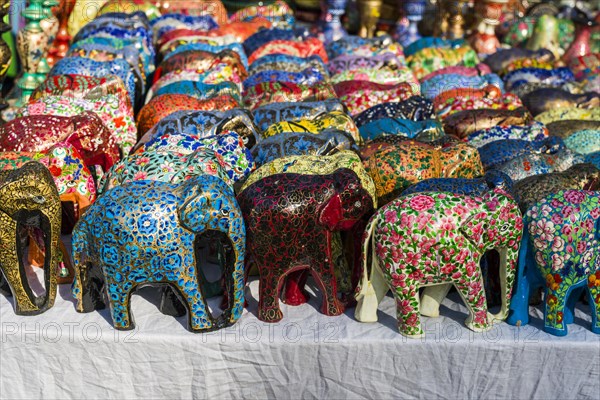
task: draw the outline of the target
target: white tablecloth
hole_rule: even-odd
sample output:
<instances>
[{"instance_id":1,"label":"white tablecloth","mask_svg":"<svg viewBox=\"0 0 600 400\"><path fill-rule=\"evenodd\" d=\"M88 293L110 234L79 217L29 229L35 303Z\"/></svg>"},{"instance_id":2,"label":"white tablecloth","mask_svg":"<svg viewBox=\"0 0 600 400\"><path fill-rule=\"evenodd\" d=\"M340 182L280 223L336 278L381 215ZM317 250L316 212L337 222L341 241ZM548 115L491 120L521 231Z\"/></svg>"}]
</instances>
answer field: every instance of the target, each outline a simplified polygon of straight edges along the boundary
<instances>
[{"instance_id":1,"label":"white tablecloth","mask_svg":"<svg viewBox=\"0 0 600 400\"><path fill-rule=\"evenodd\" d=\"M477 334L465 329L466 308L452 295L445 301L440 318L424 318L426 339L407 339L397 333L394 304L391 297L385 298L380 307L378 324L363 324L354 320L352 308L339 317L327 317L319 313L320 297L313 296L310 303L297 307L282 306L284 319L278 324L263 323L256 318L258 281L253 281L247 291L249 307L235 326L208 334L194 334L187 331L184 317L176 319L159 313L157 292L146 287L131 298L136 330L125 333L113 330L108 310L84 314L75 312L69 286L61 285L55 307L38 317L16 317L10 300L0 295L1 350L0 355L0 399L33 398L121 399L130 398L383 398L443 398L600 399L600 336L590 332L589 307L580 304L568 336L561 339L541 332L541 313L537 309L531 325L519 328L502 323L487 333ZM220 300L216 297L210 303L216 307Z\"/></svg>"}]
</instances>

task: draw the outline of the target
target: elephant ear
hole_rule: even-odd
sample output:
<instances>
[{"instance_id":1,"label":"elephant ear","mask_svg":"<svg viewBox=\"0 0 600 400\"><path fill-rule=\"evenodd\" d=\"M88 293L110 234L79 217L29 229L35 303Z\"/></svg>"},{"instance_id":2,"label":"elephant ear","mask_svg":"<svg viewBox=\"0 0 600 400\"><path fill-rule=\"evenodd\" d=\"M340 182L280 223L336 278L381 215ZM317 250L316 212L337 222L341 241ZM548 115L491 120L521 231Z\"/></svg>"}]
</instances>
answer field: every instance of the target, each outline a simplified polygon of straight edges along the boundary
<instances>
[{"instance_id":1,"label":"elephant ear","mask_svg":"<svg viewBox=\"0 0 600 400\"><path fill-rule=\"evenodd\" d=\"M331 231L334 231L342 218L342 213L343 213L341 200L340 195L336 193L326 203L321 210L319 217L319 223L324 226Z\"/></svg>"},{"instance_id":2,"label":"elephant ear","mask_svg":"<svg viewBox=\"0 0 600 400\"><path fill-rule=\"evenodd\" d=\"M483 235L486 228L484 220L478 217L477 213L469 218L460 225L459 230L468 241L478 249L482 247L483 243Z\"/></svg>"}]
</instances>

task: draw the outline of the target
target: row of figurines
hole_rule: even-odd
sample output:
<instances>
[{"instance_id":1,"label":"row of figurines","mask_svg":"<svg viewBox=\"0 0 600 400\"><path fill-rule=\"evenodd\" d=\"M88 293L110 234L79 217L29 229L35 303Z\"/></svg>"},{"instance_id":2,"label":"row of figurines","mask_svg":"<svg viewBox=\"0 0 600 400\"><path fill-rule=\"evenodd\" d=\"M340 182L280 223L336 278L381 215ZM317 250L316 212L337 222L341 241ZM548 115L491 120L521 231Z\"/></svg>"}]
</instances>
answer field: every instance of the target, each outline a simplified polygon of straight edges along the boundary
<instances>
[{"instance_id":1,"label":"row of figurines","mask_svg":"<svg viewBox=\"0 0 600 400\"><path fill-rule=\"evenodd\" d=\"M554 174L543 175L526 186L543 198L529 205L524 215L498 173L471 180L436 179L422 182L375 211L371 180L358 163L348 167L348 153L329 157L310 156L296 157L293 171L269 173L247 185L237 195L223 179L209 175L196 176L177 184L152 181L128 182L109 190L84 212L72 233L72 255L75 278L72 289L78 312L89 312L109 304L115 329L133 329L129 297L140 285L169 284L163 295L168 300L183 299L183 305L162 301L167 309L187 312L191 331L209 331L233 324L243 314L245 281L253 265L259 270L259 319L274 323L282 318L278 297L285 283L284 302L298 305L307 301L304 285L309 272L323 292L323 314L338 315L345 310L337 294L344 285L347 305L356 292L356 318L363 322L377 321L377 305L390 289L396 301L399 331L410 338L422 335L419 315L438 316L440 304L453 284L469 308L468 328L484 332L497 320L519 325L529 322L529 297L538 287L544 287L544 330L555 335L565 335L573 317L573 308L582 291L586 291L592 314L592 331L600 334L600 192L557 188L581 186L585 172L581 169L561 174L571 178L559 180ZM16 170L2 172L3 215L15 229L4 233L2 259L4 277L14 297L16 314L39 314L52 306L55 298L61 214L61 203L51 174L41 163L31 162ZM220 241L224 313L213 319L205 301L210 291L219 292L214 283L206 282L196 250L198 237L209 232L211 240L219 240L218 231L227 239ZM32 218L38 221L33 233L45 254L43 262L47 292L37 298L23 282L23 266L15 237L21 229L31 229ZM498 251L500 283L483 280L494 260L483 256L493 249ZM488 313L488 300L495 295L502 307L497 315ZM346 253L353 254L354 263L344 271L339 260Z\"/></svg>"}]
</instances>

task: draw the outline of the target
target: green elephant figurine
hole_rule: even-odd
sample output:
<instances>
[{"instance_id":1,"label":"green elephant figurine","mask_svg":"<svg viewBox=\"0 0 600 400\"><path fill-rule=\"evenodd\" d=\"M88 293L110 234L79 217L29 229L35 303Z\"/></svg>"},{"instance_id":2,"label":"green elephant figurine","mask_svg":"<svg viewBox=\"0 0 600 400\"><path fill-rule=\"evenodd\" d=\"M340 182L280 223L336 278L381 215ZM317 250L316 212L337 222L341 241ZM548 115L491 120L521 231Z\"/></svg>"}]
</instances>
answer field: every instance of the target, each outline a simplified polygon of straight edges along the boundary
<instances>
[{"instance_id":1,"label":"green elephant figurine","mask_svg":"<svg viewBox=\"0 0 600 400\"><path fill-rule=\"evenodd\" d=\"M448 292L450 284L454 284L466 304L470 314L465 323L469 329L479 332L489 329L494 321L505 319L508 314L508 305L511 295L523 225L521 213L515 200L500 189L495 189L480 197L457 195L447 192L431 192L417 193L401 197L379 209L368 223L363 239L363 275L357 295L356 319L362 322L377 322L377 306L388 290L392 291L396 301L399 332L405 336L414 338L423 336L419 313L429 316L438 316L439 305ZM500 284L503 294L501 311L494 316L488 312L480 261L485 252L496 249L500 256ZM372 265L370 277L367 272L367 253L370 244ZM419 299L419 287L426 287L423 298Z\"/></svg>"},{"instance_id":2,"label":"green elephant figurine","mask_svg":"<svg viewBox=\"0 0 600 400\"><path fill-rule=\"evenodd\" d=\"M114 327L120 330L134 329L130 307L130 295L142 286L166 286L177 292L187 309L189 329L195 332L206 332L232 325L242 314L244 302L245 225L232 188L220 178L210 175L199 175L178 184L145 180L126 183L111 189L100 197L81 218L73 230L72 249L75 277L72 292L77 301L76 308L78 312L90 312L104 307L103 294L108 296ZM218 234L227 238L235 254L228 254L223 273L224 285L229 301L222 314L214 319L208 308L201 277L198 271L198 243L204 234ZM176 304L164 305L173 299L164 291L160 310L177 308Z\"/></svg>"},{"instance_id":3,"label":"green elephant figurine","mask_svg":"<svg viewBox=\"0 0 600 400\"><path fill-rule=\"evenodd\" d=\"M56 298L59 255L59 245L61 226L61 202L52 176L47 168L39 162L31 161L16 169L0 171L0 222L0 286L3 292L10 292L15 299L15 314L20 315L36 315L42 313L52 307ZM31 231L43 237L42 241L46 252L43 264L46 293L37 297L33 292L25 275L23 260L24 247L22 241Z\"/></svg>"}]
</instances>

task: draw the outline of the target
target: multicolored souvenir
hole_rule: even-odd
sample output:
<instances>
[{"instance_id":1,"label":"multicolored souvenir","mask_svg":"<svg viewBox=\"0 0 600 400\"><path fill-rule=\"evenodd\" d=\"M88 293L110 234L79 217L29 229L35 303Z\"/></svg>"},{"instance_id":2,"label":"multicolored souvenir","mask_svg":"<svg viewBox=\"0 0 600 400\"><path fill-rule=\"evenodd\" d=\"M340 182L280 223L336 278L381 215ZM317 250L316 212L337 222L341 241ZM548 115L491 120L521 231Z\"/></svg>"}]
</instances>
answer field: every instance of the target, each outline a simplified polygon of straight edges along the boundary
<instances>
[{"instance_id":1,"label":"multicolored souvenir","mask_svg":"<svg viewBox=\"0 0 600 400\"><path fill-rule=\"evenodd\" d=\"M411 68L417 79L420 79L434 71L448 66L461 65L468 67L475 67L479 62L477 55L471 47L466 46L455 48L435 48L431 47L420 50L412 55L407 57L407 65Z\"/></svg>"},{"instance_id":2,"label":"multicolored souvenir","mask_svg":"<svg viewBox=\"0 0 600 400\"><path fill-rule=\"evenodd\" d=\"M519 97L511 93L505 93L500 96L494 98L465 96L446 100L446 102L439 104L439 107L444 107L438 111L438 117L443 119L459 111L479 109L491 109L514 110L523 106L523 105Z\"/></svg>"},{"instance_id":3,"label":"multicolored souvenir","mask_svg":"<svg viewBox=\"0 0 600 400\"><path fill-rule=\"evenodd\" d=\"M359 114L369 108L382 103L406 100L414 95L419 95L419 90L406 83L402 83L395 85L383 85L365 81L347 81L338 83L334 87L335 91L339 99L347 108L349 113L353 116Z\"/></svg>"},{"instance_id":4,"label":"multicolored souvenir","mask_svg":"<svg viewBox=\"0 0 600 400\"><path fill-rule=\"evenodd\" d=\"M163 61L168 59L180 53L188 51L197 51L197 50L210 52L213 53L218 53L225 50L230 50L236 52L239 56L243 64L246 69L248 68L248 60L243 48L241 44L237 43L232 43L224 45L213 45L208 43L200 42L195 42L177 46L174 50L164 53Z\"/></svg>"},{"instance_id":5,"label":"multicolored souvenir","mask_svg":"<svg viewBox=\"0 0 600 400\"><path fill-rule=\"evenodd\" d=\"M581 120L600 121L600 107L589 109L580 108L571 106L572 107L564 107L552 109L539 114L535 118L536 120L545 124L549 124L556 121L571 120Z\"/></svg>"},{"instance_id":6,"label":"multicolored souvenir","mask_svg":"<svg viewBox=\"0 0 600 400\"><path fill-rule=\"evenodd\" d=\"M73 257L76 276L72 290L77 303L76 310L80 312L88 312L105 307L104 296L108 298L114 328L121 330L134 328L130 305L131 294L141 286L167 284L180 295L187 308L189 329L196 332L204 332L218 329L234 324L242 314L244 302L244 272L245 238L244 222L232 189L220 178L209 175L201 175L178 184L149 181L137 181L113 188L96 201L82 217L73 231ZM224 287L229 299L229 306L214 319L206 302L206 297L196 269L200 267L195 256L195 238L209 231L218 231L226 235L233 246L233 254L223 269ZM156 210L148 214L147 209ZM166 236L174 239L165 241Z\"/></svg>"},{"instance_id":7,"label":"multicolored souvenir","mask_svg":"<svg viewBox=\"0 0 600 400\"><path fill-rule=\"evenodd\" d=\"M421 121L435 118L435 114L432 102L420 96L413 96L408 99L400 102L393 102L383 103L372 107L355 116L354 121L359 128L363 125L384 118L392 118L405 119L415 121Z\"/></svg>"},{"instance_id":8,"label":"multicolored souvenir","mask_svg":"<svg viewBox=\"0 0 600 400\"><path fill-rule=\"evenodd\" d=\"M600 334L600 249L598 241L600 214L600 194L596 192L577 190L567 190L549 195L531 207L524 216L525 227L521 248L516 288L510 307L511 313L507 321L511 325L526 325L529 321L529 293L539 287L544 287L544 331L557 336L565 336L568 331L566 326L574 321L574 305L585 289L587 291L592 317L591 331Z\"/></svg>"},{"instance_id":9,"label":"multicolored souvenir","mask_svg":"<svg viewBox=\"0 0 600 400\"><path fill-rule=\"evenodd\" d=\"M298 84L313 85L318 82L323 81L326 79L317 69L312 68L308 68L299 72L290 72L286 70L279 70L263 71L252 75L243 82L244 89L247 89L258 84L269 82L288 82Z\"/></svg>"},{"instance_id":10,"label":"multicolored souvenir","mask_svg":"<svg viewBox=\"0 0 600 400\"><path fill-rule=\"evenodd\" d=\"M470 311L465 325L473 331L480 332L488 330L494 322L507 318L523 227L521 213L515 201L501 189L494 189L480 198L443 192L418 193L401 197L377 211L368 224L363 242L364 261L362 281L356 295L358 303L354 316L361 322L377 322L377 305L388 290L392 290L397 306L398 325L401 335L413 338L424 336L419 314L434 317L439 316L439 305L454 283ZM479 261L486 252L493 249L500 251L503 296L501 309L497 315L489 314ZM366 255L370 250L372 258L371 275L367 274ZM423 297L419 299L419 287L426 287Z\"/></svg>"},{"instance_id":11,"label":"multicolored souvenir","mask_svg":"<svg viewBox=\"0 0 600 400\"><path fill-rule=\"evenodd\" d=\"M454 113L443 120L444 131L448 134L455 135L460 138L464 138L477 131L497 126L506 126L510 125L521 126L529 125L533 122L533 118L529 112L524 108L518 108L514 110L491 109L473 110L466 110Z\"/></svg>"},{"instance_id":12,"label":"multicolored souvenir","mask_svg":"<svg viewBox=\"0 0 600 400\"><path fill-rule=\"evenodd\" d=\"M499 73L511 63L518 59L528 58L529 59L535 59L542 62L546 61L549 62L555 59L553 55L549 50L543 49L533 51L518 47L514 47L509 49L501 49L494 53L486 57L485 62L491 69L494 73Z\"/></svg>"},{"instance_id":13,"label":"multicolored souvenir","mask_svg":"<svg viewBox=\"0 0 600 400\"><path fill-rule=\"evenodd\" d=\"M348 36L334 42L327 44L327 52L330 59L334 59L340 56L346 55L361 56L367 57L381 55L386 53L390 53L400 57L404 57L402 46L398 43L394 42L390 35L384 35L373 38L367 38L355 36Z\"/></svg>"},{"instance_id":14,"label":"multicolored souvenir","mask_svg":"<svg viewBox=\"0 0 600 400\"><path fill-rule=\"evenodd\" d=\"M363 80L383 84L397 84L401 82L418 83L412 72L406 65L404 61L393 54L389 53L371 57L346 55L337 57L331 60L327 65L333 84L347 80Z\"/></svg>"},{"instance_id":15,"label":"multicolored souvenir","mask_svg":"<svg viewBox=\"0 0 600 400\"><path fill-rule=\"evenodd\" d=\"M526 126L504 126L500 125L485 129L480 130L473 133L466 137L466 142L475 147L479 148L491 142L507 139L516 139L530 141L539 141L545 139L548 135L548 131L544 124L535 121L533 124Z\"/></svg>"},{"instance_id":16,"label":"multicolored souvenir","mask_svg":"<svg viewBox=\"0 0 600 400\"><path fill-rule=\"evenodd\" d=\"M254 161L258 166L282 157L298 155L331 155L343 150L349 150L358 151L358 147L348 132L326 129L318 134L308 133L283 133L264 139L254 146L251 150Z\"/></svg>"},{"instance_id":17,"label":"multicolored souvenir","mask_svg":"<svg viewBox=\"0 0 600 400\"><path fill-rule=\"evenodd\" d=\"M0 126L0 151L41 152L49 149L59 143L70 143L77 149L83 158L87 167L95 171L95 166L99 166L103 171L108 171L112 165L120 159L120 152L114 136L106 127L96 113L86 111L80 114L71 117L36 115L18 118Z\"/></svg>"},{"instance_id":18,"label":"multicolored souvenir","mask_svg":"<svg viewBox=\"0 0 600 400\"><path fill-rule=\"evenodd\" d=\"M309 57L300 57L284 54L271 54L262 57L253 62L248 69L249 76L265 71L276 70L282 70L290 72L300 72L308 68L312 68L317 70L324 76L329 76L325 63L322 60L317 54Z\"/></svg>"},{"instance_id":19,"label":"multicolored souvenir","mask_svg":"<svg viewBox=\"0 0 600 400\"><path fill-rule=\"evenodd\" d=\"M6 282L11 294L14 298L14 309L16 315L36 315L44 312L53 306L57 292L58 250L60 237L61 215L61 204L53 178L47 168L38 162L33 161L25 164L21 167L11 170L0 171L1 224L0 247L0 281ZM29 229L41 234L43 247L46 252L43 265L45 294L35 295L25 274L22 255L26 252L20 241Z\"/></svg>"},{"instance_id":20,"label":"multicolored souvenir","mask_svg":"<svg viewBox=\"0 0 600 400\"><path fill-rule=\"evenodd\" d=\"M230 21L251 21L257 18L266 17L272 24L272 26L287 28L288 27L293 27L295 23L294 10L284 1L278 0L270 4L265 4L261 2L257 5L245 7L233 13L230 17Z\"/></svg>"},{"instance_id":21,"label":"multicolored souvenir","mask_svg":"<svg viewBox=\"0 0 600 400\"><path fill-rule=\"evenodd\" d=\"M582 130L572 134L564 140L566 146L570 149L580 154L587 154L596 152L600 151L600 130Z\"/></svg>"},{"instance_id":22,"label":"multicolored souvenir","mask_svg":"<svg viewBox=\"0 0 600 400\"><path fill-rule=\"evenodd\" d=\"M374 139L381 136L392 135L405 136L403 137L425 141L433 141L445 134L439 121L431 119L420 121L413 121L405 119L395 118L381 118L363 125L359 129L361 138L366 141Z\"/></svg>"},{"instance_id":23,"label":"multicolored souvenir","mask_svg":"<svg viewBox=\"0 0 600 400\"><path fill-rule=\"evenodd\" d=\"M574 133L583 130L600 130L600 120L585 120L567 119L565 120L559 120L548 123L546 126L550 135L555 136L561 137L565 139Z\"/></svg>"},{"instance_id":24,"label":"multicolored souvenir","mask_svg":"<svg viewBox=\"0 0 600 400\"><path fill-rule=\"evenodd\" d=\"M184 94L195 98L199 100L206 100L217 97L228 96L234 99L238 104L242 104L242 97L238 85L233 82L225 81L214 84L208 84L203 82L182 80L159 86L151 96L160 96L166 94Z\"/></svg>"},{"instance_id":25,"label":"multicolored souvenir","mask_svg":"<svg viewBox=\"0 0 600 400\"><path fill-rule=\"evenodd\" d=\"M420 79L422 81L426 81L438 75L455 74L470 77L485 75L491 73L491 69L485 64L481 63L474 67L469 67L458 65L446 67L432 72Z\"/></svg>"},{"instance_id":26,"label":"multicolored souvenir","mask_svg":"<svg viewBox=\"0 0 600 400\"><path fill-rule=\"evenodd\" d=\"M315 102L306 101L300 102L281 102L268 104L257 108L252 111L254 121L258 128L264 131L272 124L284 121L292 121L300 119L313 119L322 113L333 112L344 112L344 106L336 98Z\"/></svg>"},{"instance_id":27,"label":"multicolored souvenir","mask_svg":"<svg viewBox=\"0 0 600 400\"><path fill-rule=\"evenodd\" d=\"M148 131L141 138L132 150L132 153L137 151L151 141L164 135L173 135L177 134L190 135L198 135L204 137L219 135L227 131L233 131L241 137L246 147L250 148L260 139L257 126L252 122L252 117L249 111L240 109L233 109L228 111L177 111L163 118Z\"/></svg>"},{"instance_id":28,"label":"multicolored souvenir","mask_svg":"<svg viewBox=\"0 0 600 400\"><path fill-rule=\"evenodd\" d=\"M163 118L175 112L183 110L204 110L209 111L214 110L225 111L240 107L234 98L228 95L216 97L205 100L200 100L190 96L182 94L165 94L159 96L153 97L147 104L143 106L138 115L137 119L139 135L143 135L151 128Z\"/></svg>"},{"instance_id":29,"label":"multicolored souvenir","mask_svg":"<svg viewBox=\"0 0 600 400\"><path fill-rule=\"evenodd\" d=\"M533 205L550 195L558 192L562 190L600 190L600 169L590 164L577 164L562 172L556 172L528 177L515 183L514 188L515 192L519 193L519 204L523 214Z\"/></svg>"},{"instance_id":30,"label":"multicolored souvenir","mask_svg":"<svg viewBox=\"0 0 600 400\"><path fill-rule=\"evenodd\" d=\"M490 85L494 85L504 92L504 84L498 75L492 74L493 73L481 76L465 76L457 74L448 74L435 76L425 81L421 81L421 90L422 96L430 100L432 100L445 91L459 88L472 89L483 89Z\"/></svg>"},{"instance_id":31,"label":"multicolored souvenir","mask_svg":"<svg viewBox=\"0 0 600 400\"><path fill-rule=\"evenodd\" d=\"M251 64L256 60L267 55L274 54L285 54L298 57L309 57L315 55L319 56L323 62L328 63L328 57L324 47L323 42L315 38L308 38L300 42L281 40L276 40L266 43L253 52L249 57L249 63Z\"/></svg>"},{"instance_id":32,"label":"multicolored souvenir","mask_svg":"<svg viewBox=\"0 0 600 400\"><path fill-rule=\"evenodd\" d=\"M362 140L358 130L352 118L343 112L334 111L321 114L313 118L308 118L296 119L292 121L283 121L272 124L260 134L262 138L267 138L285 132L302 132L318 134L326 129L332 129L344 131L350 134L357 144L361 144Z\"/></svg>"},{"instance_id":33,"label":"multicolored souvenir","mask_svg":"<svg viewBox=\"0 0 600 400\"><path fill-rule=\"evenodd\" d=\"M494 167L494 168L507 174L515 181L521 180L531 176L563 171L577 164L585 162L584 157L568 149L563 149L553 153L537 153L523 154L512 159L500 165Z\"/></svg>"},{"instance_id":34,"label":"multicolored souvenir","mask_svg":"<svg viewBox=\"0 0 600 400\"><path fill-rule=\"evenodd\" d=\"M252 110L264 105L277 102L283 102L320 101L337 97L333 87L327 82L318 82L313 85L296 84L285 82L266 82L251 87L244 91L243 95L245 106Z\"/></svg>"},{"instance_id":35,"label":"multicolored souvenir","mask_svg":"<svg viewBox=\"0 0 600 400\"><path fill-rule=\"evenodd\" d=\"M33 115L45 115L70 116L78 115L86 111L90 111L96 113L101 119L106 128L114 134L116 142L123 154L128 154L131 149L137 140L137 130L133 114L133 110L126 104L122 103L116 95L107 95L93 100L79 99L74 97L52 96L43 97L38 100L27 105L20 109L17 114L18 117Z\"/></svg>"},{"instance_id":36,"label":"multicolored souvenir","mask_svg":"<svg viewBox=\"0 0 600 400\"><path fill-rule=\"evenodd\" d=\"M565 149L566 145L562 139L557 137L547 137L542 140L533 142L525 140L511 139L498 140L486 144L478 148L482 164L486 170L491 169L504 163L518 156L526 154L542 154L540 153L552 154Z\"/></svg>"},{"instance_id":37,"label":"multicolored souvenir","mask_svg":"<svg viewBox=\"0 0 600 400\"><path fill-rule=\"evenodd\" d=\"M251 54L263 45L274 40L300 41L308 34L307 30L299 27L294 29L272 28L259 30L243 42L243 46L246 54Z\"/></svg>"},{"instance_id":38,"label":"multicolored souvenir","mask_svg":"<svg viewBox=\"0 0 600 400\"><path fill-rule=\"evenodd\" d=\"M365 168L375 182L379 204L385 204L397 197L402 191L412 184L431 178L475 178L481 176L484 172L479 155L476 149L464 143L453 143L441 148L429 144L408 140L394 145L383 143L371 142L361 149L361 155Z\"/></svg>"},{"instance_id":39,"label":"multicolored souvenir","mask_svg":"<svg viewBox=\"0 0 600 400\"><path fill-rule=\"evenodd\" d=\"M504 78L507 90L514 90L520 85L526 83L537 83L537 82L549 84L557 86L576 80L570 69L563 67L550 70L539 68L524 68L510 72Z\"/></svg>"},{"instance_id":40,"label":"multicolored souvenir","mask_svg":"<svg viewBox=\"0 0 600 400\"><path fill-rule=\"evenodd\" d=\"M209 71L218 64L226 64L233 68L234 72L238 74L243 79L247 79L247 72L242 62L238 53L230 49L225 49L218 53L212 53L207 51L197 50L191 50L179 53L172 56L162 62L157 69L154 76L154 84L163 76L171 72L187 69L196 71L199 74Z\"/></svg>"},{"instance_id":41,"label":"multicolored souvenir","mask_svg":"<svg viewBox=\"0 0 600 400\"><path fill-rule=\"evenodd\" d=\"M278 303L283 277L290 272L295 274L307 267L323 291L323 300L322 312L327 315L340 315L344 309L337 297L337 287L334 264L331 254L331 233L350 229L365 215L373 210L373 200L354 171L343 168L327 175L306 175L287 173L268 176L247 187L237 198L243 213L247 231L247 248L250 256L258 267L260 278L258 319L267 322L277 322L283 317ZM296 228L280 229L284 226Z\"/></svg>"}]
</instances>

